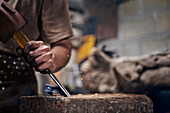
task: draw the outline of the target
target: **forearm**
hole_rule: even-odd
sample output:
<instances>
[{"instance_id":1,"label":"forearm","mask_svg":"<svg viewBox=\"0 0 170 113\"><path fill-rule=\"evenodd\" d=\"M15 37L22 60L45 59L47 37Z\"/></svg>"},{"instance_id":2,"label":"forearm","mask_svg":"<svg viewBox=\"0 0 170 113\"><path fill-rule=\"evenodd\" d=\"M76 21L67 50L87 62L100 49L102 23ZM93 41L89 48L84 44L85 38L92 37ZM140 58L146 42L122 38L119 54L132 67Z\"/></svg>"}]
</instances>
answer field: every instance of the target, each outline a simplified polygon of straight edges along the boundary
<instances>
[{"instance_id":1,"label":"forearm","mask_svg":"<svg viewBox=\"0 0 170 113\"><path fill-rule=\"evenodd\" d=\"M67 37L67 39L64 39L51 44L51 48L50 50L49 46L45 45L43 41L29 41L26 45L24 49L25 50L21 50L21 53L24 54L24 57L29 64L34 67L35 67L36 70L41 72L45 70L45 69L49 69L51 72L55 72L58 71L67 64L70 58L72 46L71 48L70 40Z\"/></svg>"},{"instance_id":2,"label":"forearm","mask_svg":"<svg viewBox=\"0 0 170 113\"><path fill-rule=\"evenodd\" d=\"M70 41L69 39L66 39L62 40L58 42L51 44L51 51L53 55L53 59L55 70L51 70L54 72L58 71L62 68L67 64L69 60L71 55L71 51L72 47L71 46Z\"/></svg>"}]
</instances>

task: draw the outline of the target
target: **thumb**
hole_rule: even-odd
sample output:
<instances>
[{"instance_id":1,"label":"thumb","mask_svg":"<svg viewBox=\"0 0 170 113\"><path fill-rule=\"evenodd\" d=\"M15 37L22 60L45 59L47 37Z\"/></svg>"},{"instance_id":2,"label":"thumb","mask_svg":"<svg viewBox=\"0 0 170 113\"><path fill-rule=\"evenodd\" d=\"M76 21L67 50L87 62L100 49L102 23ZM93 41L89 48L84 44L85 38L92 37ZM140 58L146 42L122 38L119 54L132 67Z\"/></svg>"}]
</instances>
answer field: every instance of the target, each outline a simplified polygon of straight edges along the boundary
<instances>
[{"instance_id":1,"label":"thumb","mask_svg":"<svg viewBox=\"0 0 170 113\"><path fill-rule=\"evenodd\" d=\"M16 51L19 56L23 56L23 50L19 45L16 49Z\"/></svg>"}]
</instances>

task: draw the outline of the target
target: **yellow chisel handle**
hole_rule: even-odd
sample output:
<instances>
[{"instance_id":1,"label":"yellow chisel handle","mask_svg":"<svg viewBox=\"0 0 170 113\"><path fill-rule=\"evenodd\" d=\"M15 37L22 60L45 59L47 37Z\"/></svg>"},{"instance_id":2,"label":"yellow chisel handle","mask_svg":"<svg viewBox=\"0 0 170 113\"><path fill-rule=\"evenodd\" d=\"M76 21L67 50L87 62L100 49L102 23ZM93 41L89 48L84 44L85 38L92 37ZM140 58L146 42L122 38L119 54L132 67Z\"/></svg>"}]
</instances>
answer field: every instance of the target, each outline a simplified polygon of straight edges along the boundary
<instances>
[{"instance_id":1,"label":"yellow chisel handle","mask_svg":"<svg viewBox=\"0 0 170 113\"><path fill-rule=\"evenodd\" d=\"M22 31L19 30L15 32L13 36L17 42L21 47L22 48L24 48L26 44L29 40L27 37Z\"/></svg>"}]
</instances>

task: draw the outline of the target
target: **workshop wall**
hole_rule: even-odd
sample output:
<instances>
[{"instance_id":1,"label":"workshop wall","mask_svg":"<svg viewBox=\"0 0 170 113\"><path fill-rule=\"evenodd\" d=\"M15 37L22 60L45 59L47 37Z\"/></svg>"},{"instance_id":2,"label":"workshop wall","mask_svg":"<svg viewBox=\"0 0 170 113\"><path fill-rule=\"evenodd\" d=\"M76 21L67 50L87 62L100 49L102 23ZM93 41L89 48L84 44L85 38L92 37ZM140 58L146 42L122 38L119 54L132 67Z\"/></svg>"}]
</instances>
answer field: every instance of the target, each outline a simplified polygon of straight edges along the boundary
<instances>
[{"instance_id":1,"label":"workshop wall","mask_svg":"<svg viewBox=\"0 0 170 113\"><path fill-rule=\"evenodd\" d=\"M130 0L119 5L118 8L118 37L117 39L113 38L98 43L99 48L106 44L108 50L114 50L118 52L121 56L136 56L150 53L154 51L161 50L166 48L170 48L170 21L169 23L170 17L170 0Z\"/></svg>"}]
</instances>

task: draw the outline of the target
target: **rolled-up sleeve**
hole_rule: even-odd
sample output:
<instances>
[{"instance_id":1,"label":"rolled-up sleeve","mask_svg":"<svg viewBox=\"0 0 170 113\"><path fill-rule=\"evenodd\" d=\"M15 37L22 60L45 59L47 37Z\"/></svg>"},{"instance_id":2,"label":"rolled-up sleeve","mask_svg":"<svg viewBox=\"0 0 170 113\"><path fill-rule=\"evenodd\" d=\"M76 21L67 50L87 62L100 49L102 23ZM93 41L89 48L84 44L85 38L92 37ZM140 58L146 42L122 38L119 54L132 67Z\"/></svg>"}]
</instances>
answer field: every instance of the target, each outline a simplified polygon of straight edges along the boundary
<instances>
[{"instance_id":1,"label":"rolled-up sleeve","mask_svg":"<svg viewBox=\"0 0 170 113\"><path fill-rule=\"evenodd\" d=\"M61 40L65 38L72 37L73 35L72 28L70 20L68 5L67 1L65 0L44 0L43 3L41 13L41 31L43 40L47 41L49 43L53 43L57 41Z\"/></svg>"}]
</instances>

